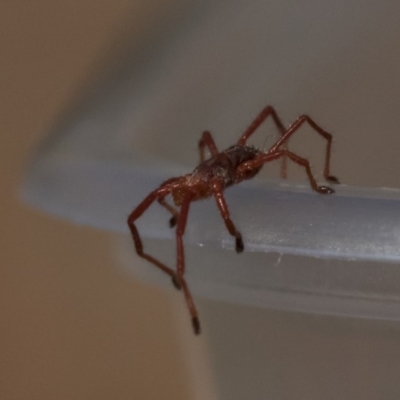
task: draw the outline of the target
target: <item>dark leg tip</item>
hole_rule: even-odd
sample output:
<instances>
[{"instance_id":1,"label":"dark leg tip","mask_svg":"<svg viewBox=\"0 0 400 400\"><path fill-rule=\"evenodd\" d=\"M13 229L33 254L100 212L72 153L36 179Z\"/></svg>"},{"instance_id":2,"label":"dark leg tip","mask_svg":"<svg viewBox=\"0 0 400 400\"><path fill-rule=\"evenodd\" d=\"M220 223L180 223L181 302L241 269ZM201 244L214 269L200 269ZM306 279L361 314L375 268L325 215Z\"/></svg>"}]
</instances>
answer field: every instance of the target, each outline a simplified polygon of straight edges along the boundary
<instances>
[{"instance_id":1,"label":"dark leg tip","mask_svg":"<svg viewBox=\"0 0 400 400\"><path fill-rule=\"evenodd\" d=\"M318 193L325 194L331 194L335 192L332 188L325 186L318 186L316 190Z\"/></svg>"},{"instance_id":2,"label":"dark leg tip","mask_svg":"<svg viewBox=\"0 0 400 400\"><path fill-rule=\"evenodd\" d=\"M172 228L177 224L177 218L174 216L170 218L169 223L169 227Z\"/></svg>"},{"instance_id":3,"label":"dark leg tip","mask_svg":"<svg viewBox=\"0 0 400 400\"><path fill-rule=\"evenodd\" d=\"M239 237L236 237L235 246L236 252L239 253L243 252L244 250L244 246L243 241L241 236L237 236Z\"/></svg>"},{"instance_id":4,"label":"dark leg tip","mask_svg":"<svg viewBox=\"0 0 400 400\"><path fill-rule=\"evenodd\" d=\"M326 179L330 182L336 184L340 184L340 181L334 176L328 176Z\"/></svg>"},{"instance_id":5,"label":"dark leg tip","mask_svg":"<svg viewBox=\"0 0 400 400\"><path fill-rule=\"evenodd\" d=\"M181 290L181 285L176 276L174 276L170 279L172 279L172 282L174 286L177 290Z\"/></svg>"},{"instance_id":6,"label":"dark leg tip","mask_svg":"<svg viewBox=\"0 0 400 400\"><path fill-rule=\"evenodd\" d=\"M200 323L198 318L196 317L192 317L192 324L194 331L195 334L198 335L199 335L201 330L200 327Z\"/></svg>"}]
</instances>

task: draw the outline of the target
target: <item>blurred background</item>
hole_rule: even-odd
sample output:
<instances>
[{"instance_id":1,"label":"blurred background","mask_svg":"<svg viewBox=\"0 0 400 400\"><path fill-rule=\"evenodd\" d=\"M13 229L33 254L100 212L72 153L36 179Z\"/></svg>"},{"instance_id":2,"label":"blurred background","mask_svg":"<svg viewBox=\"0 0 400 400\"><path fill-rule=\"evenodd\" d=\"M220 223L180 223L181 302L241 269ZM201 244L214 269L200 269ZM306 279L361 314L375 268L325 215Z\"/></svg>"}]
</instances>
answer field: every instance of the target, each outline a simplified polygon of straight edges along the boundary
<instances>
[{"instance_id":1,"label":"blurred background","mask_svg":"<svg viewBox=\"0 0 400 400\"><path fill-rule=\"evenodd\" d=\"M64 108L72 102L76 93L101 63L103 53L129 25L134 40L136 31L142 33L150 21L156 22L165 11L159 1L133 1L129 0L103 1L6 1L0 5L0 164L1 187L0 268L0 398L5 399L130 399L134 398L157 399L162 398L185 399L192 398L181 343L176 331L176 325L169 298L158 290L145 287L127 277L116 268L108 234L53 218L31 209L18 200L19 186L30 156Z\"/></svg>"},{"instance_id":2,"label":"blurred background","mask_svg":"<svg viewBox=\"0 0 400 400\"><path fill-rule=\"evenodd\" d=\"M165 13L173 14L184 1L162 2L158 0L75 1L2 1L0 17L0 128L1 224L0 307L2 327L0 331L0 397L6 399L161 399L235 399L268 397L274 399L313 399L330 398L353 399L398 399L400 395L400 323L391 321L366 320L275 311L197 300L207 332L199 338L194 337L187 323L186 310L178 294L144 286L123 272L115 256L114 237L109 234L54 218L34 210L18 201L19 186L30 156L64 110L74 103L77 92L96 76L102 65L111 62L105 57L122 36L134 41L158 24L162 24ZM397 162L398 147L392 144L397 135L396 129L397 102L385 97L387 90L373 77L385 75L387 88L396 87L398 58L386 50L387 58L368 56L368 43L360 37L361 58L350 48L348 56L359 63L361 72L338 85L336 79L326 83L331 89L327 107L321 100L318 89L308 107L320 107L317 114L331 117L340 136L339 176L351 184L378 186L398 186ZM374 117L379 103L367 96L371 91L367 81L378 98L386 100L391 106L379 110L381 119ZM383 143L389 159L382 170L376 148ZM343 62L328 59L332 77ZM309 81L302 81L298 96L314 81L312 75ZM304 111L295 100L291 107L292 115ZM370 61L370 69L363 75L364 61ZM382 143L378 129L388 135ZM391 43L384 43L394 53L398 52ZM366 150L355 157L353 149ZM231 109L227 104L225 112L229 114ZM319 68L319 76L327 71ZM363 132L362 140L355 132Z\"/></svg>"}]
</instances>

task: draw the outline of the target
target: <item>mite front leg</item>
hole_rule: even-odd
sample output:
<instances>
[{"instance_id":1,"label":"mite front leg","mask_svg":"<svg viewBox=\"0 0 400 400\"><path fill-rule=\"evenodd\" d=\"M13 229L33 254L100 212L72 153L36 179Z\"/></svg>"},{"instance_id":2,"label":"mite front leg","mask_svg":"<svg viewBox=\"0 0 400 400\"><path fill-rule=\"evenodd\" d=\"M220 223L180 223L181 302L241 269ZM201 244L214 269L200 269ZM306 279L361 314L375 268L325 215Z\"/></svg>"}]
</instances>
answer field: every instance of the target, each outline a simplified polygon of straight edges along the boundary
<instances>
[{"instance_id":1,"label":"mite front leg","mask_svg":"<svg viewBox=\"0 0 400 400\"><path fill-rule=\"evenodd\" d=\"M246 162L242 164L238 167L238 173L246 175L246 171L254 171L254 169L258 169L262 165L266 163L280 158L286 156L296 163L304 168L307 174L312 189L319 193L324 194L330 194L335 193L333 189L327 186L319 186L316 181L312 173L310 164L308 160L300 157L293 153L285 149L283 150L278 150L274 152L269 151L268 153L261 154L256 158L250 161Z\"/></svg>"},{"instance_id":2,"label":"mite front leg","mask_svg":"<svg viewBox=\"0 0 400 400\"><path fill-rule=\"evenodd\" d=\"M279 141L269 150L270 153L274 153L283 145L285 145L290 137L306 122L320 135L327 140L327 145L325 155L324 178L328 181L337 184L340 182L335 176L330 175L330 161L331 155L332 135L325 131L318 125L307 115L303 115L296 120L287 130L283 135Z\"/></svg>"},{"instance_id":3,"label":"mite front leg","mask_svg":"<svg viewBox=\"0 0 400 400\"><path fill-rule=\"evenodd\" d=\"M241 234L236 228L234 224L230 218L229 210L224 197L221 184L218 180L213 183L213 189L217 204L222 217L224 220L227 229L230 234L235 237L235 249L237 253L243 252L244 246Z\"/></svg>"},{"instance_id":4,"label":"mite front leg","mask_svg":"<svg viewBox=\"0 0 400 400\"><path fill-rule=\"evenodd\" d=\"M200 162L203 162L205 159L205 153L204 155L205 146L207 146L212 156L214 156L219 153L215 143L210 132L208 131L204 131L198 145L199 145L200 158Z\"/></svg>"},{"instance_id":5,"label":"mite front leg","mask_svg":"<svg viewBox=\"0 0 400 400\"><path fill-rule=\"evenodd\" d=\"M313 189L317 192L323 194L330 194L334 193L334 190L327 186L318 186L318 185L312 173L310 164L308 160L300 157L295 154L290 152L286 150L283 150L284 154L285 154L293 161L299 165L305 168L308 178Z\"/></svg>"},{"instance_id":6,"label":"mite front leg","mask_svg":"<svg viewBox=\"0 0 400 400\"><path fill-rule=\"evenodd\" d=\"M144 247L141 238L137 229L134 222L141 216L156 199L160 196L165 196L169 193L168 189L162 187L150 193L134 210L129 216L127 222L132 235L136 251L139 256L147 260L167 274L173 279L176 273L170 268L165 265L153 257L148 254L144 252Z\"/></svg>"},{"instance_id":7,"label":"mite front leg","mask_svg":"<svg viewBox=\"0 0 400 400\"><path fill-rule=\"evenodd\" d=\"M200 334L200 324L196 308L191 294L187 284L184 278L185 266L184 252L183 237L185 230L189 208L192 199L189 197L183 201L179 215L178 223L176 230L177 252L177 272L173 279L174 284L178 287L183 289L184 294L185 298L192 320L192 324L195 334Z\"/></svg>"}]
</instances>

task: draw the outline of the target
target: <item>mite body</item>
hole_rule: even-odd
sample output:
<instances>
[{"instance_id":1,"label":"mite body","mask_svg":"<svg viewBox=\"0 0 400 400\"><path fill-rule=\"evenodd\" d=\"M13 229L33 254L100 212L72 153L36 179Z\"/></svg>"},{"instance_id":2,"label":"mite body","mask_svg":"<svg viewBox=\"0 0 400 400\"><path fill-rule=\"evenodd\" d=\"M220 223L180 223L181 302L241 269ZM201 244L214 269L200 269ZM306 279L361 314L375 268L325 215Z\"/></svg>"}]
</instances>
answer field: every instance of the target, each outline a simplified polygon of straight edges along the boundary
<instances>
[{"instance_id":1,"label":"mite body","mask_svg":"<svg viewBox=\"0 0 400 400\"><path fill-rule=\"evenodd\" d=\"M252 146L242 146L234 145L223 151L202 162L196 167L192 173L185 175L175 182L171 182L171 195L176 206L180 206L186 194L192 196L192 201L211 197L214 193L213 188L213 184L218 182L222 190L228 187L253 177L260 171L261 167L255 168L247 172L240 173L237 168L246 161L252 160L262 152Z\"/></svg>"},{"instance_id":2,"label":"mite body","mask_svg":"<svg viewBox=\"0 0 400 400\"><path fill-rule=\"evenodd\" d=\"M332 136L316 124L307 114L300 117L286 130L272 106L265 107L240 138L236 144L223 151L219 152L209 131L204 132L199 142L200 158L200 164L190 173L183 176L169 179L152 192L133 210L128 219L128 224L133 238L136 251L139 256L147 260L170 276L175 287L183 290L192 320L193 327L196 334L200 333L200 324L194 303L184 276L185 268L183 237L190 205L194 201L210 197L214 197L227 230L235 239L235 248L238 253L242 252L244 248L242 237L230 217L229 210L222 192L228 187L252 178L258 173L264 164L277 159L282 159L282 177L286 177L286 164L287 158L303 167L308 177L312 190L322 194L330 194L334 192L330 187L318 185L312 173L309 161L296 155L287 149L287 143L290 137L306 122L320 135L327 140L325 156L324 177L328 182L339 183L337 179L330 174L330 160ZM135 222L147 209L156 200L171 213L170 227L176 226L177 260L176 270L172 269L152 256L144 252L143 244L136 226ZM281 135L273 146L267 151L262 151L246 144L247 140L265 120L270 115ZM166 196L171 196L175 207L166 201ZM205 159L205 147L210 151L210 158Z\"/></svg>"}]
</instances>

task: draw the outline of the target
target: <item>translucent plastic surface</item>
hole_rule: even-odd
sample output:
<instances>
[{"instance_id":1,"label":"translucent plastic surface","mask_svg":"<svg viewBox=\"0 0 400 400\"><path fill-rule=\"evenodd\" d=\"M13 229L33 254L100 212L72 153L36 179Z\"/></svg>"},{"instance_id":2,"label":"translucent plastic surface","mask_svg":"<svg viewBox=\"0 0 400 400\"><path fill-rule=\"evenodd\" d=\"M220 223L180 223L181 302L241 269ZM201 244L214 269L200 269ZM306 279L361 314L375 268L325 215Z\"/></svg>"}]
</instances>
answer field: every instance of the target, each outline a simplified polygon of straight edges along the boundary
<instances>
[{"instance_id":1,"label":"translucent plastic surface","mask_svg":"<svg viewBox=\"0 0 400 400\"><path fill-rule=\"evenodd\" d=\"M145 196L165 179L188 172L197 165L197 143L203 129L211 129L220 148L231 146L264 105L272 102L285 120L293 121L299 113L310 113L326 129L334 132L333 173L346 183L374 186L398 186L397 161L400 135L393 133L398 113L390 119L382 117L399 94L385 73L378 74L379 79L370 90L371 100L365 95L364 86L354 84L360 73L360 61L377 48L384 58L400 35L398 24L377 42L368 38L370 24L388 24L394 13L380 7L371 7L356 21L340 6L319 8L317 1L312 8L315 21L324 21L325 13L330 13L329 24L305 25L307 13L303 5L287 7L287 2L223 2L208 2L181 19L182 23L161 33L163 46L156 48L154 40L143 44L140 50L128 49L120 64L104 78L104 83L67 115L48 141L43 145L31 167L24 188L24 196L31 204L76 222L125 233L132 266L142 278L170 283L158 270L136 258L126 225L127 215ZM214 298L261 306L375 317L399 318L400 269L400 190L337 186L335 195L325 196L316 194L306 185L261 179L229 189L225 194L234 220L243 235L246 252L238 256L233 250L233 241L226 231L213 200L194 203L191 208L185 238L189 282L195 293ZM155 204L137 224L152 254L174 265L174 232L168 229L168 214ZM324 144L310 129L304 128L290 144L291 150L312 158L317 173ZM373 96L375 85L386 92L378 107ZM271 127L267 124L259 132L262 147ZM362 74L373 73L375 64L363 63ZM303 170L290 175L305 182ZM352 95L343 101L346 81ZM382 136L377 136L373 126L377 118ZM352 49L358 49L354 59Z\"/></svg>"},{"instance_id":2,"label":"translucent plastic surface","mask_svg":"<svg viewBox=\"0 0 400 400\"><path fill-rule=\"evenodd\" d=\"M245 238L246 250L261 252L277 252L357 260L400 261L400 189L360 189L343 186L335 187L336 193L332 195L321 195L313 192L309 186L301 186L285 183L269 183L262 180L229 188L225 193L233 218ZM81 223L121 232L127 232L126 218L132 209L151 191L168 178L179 175L179 169L167 164L146 166L134 163L126 164L108 161L94 162L52 161L37 164L35 174L31 174L27 189L29 199L38 206ZM234 242L227 232L213 199L192 203L185 238L186 243L234 249ZM168 227L168 213L156 204L138 221L142 236L157 239L174 239Z\"/></svg>"}]
</instances>

